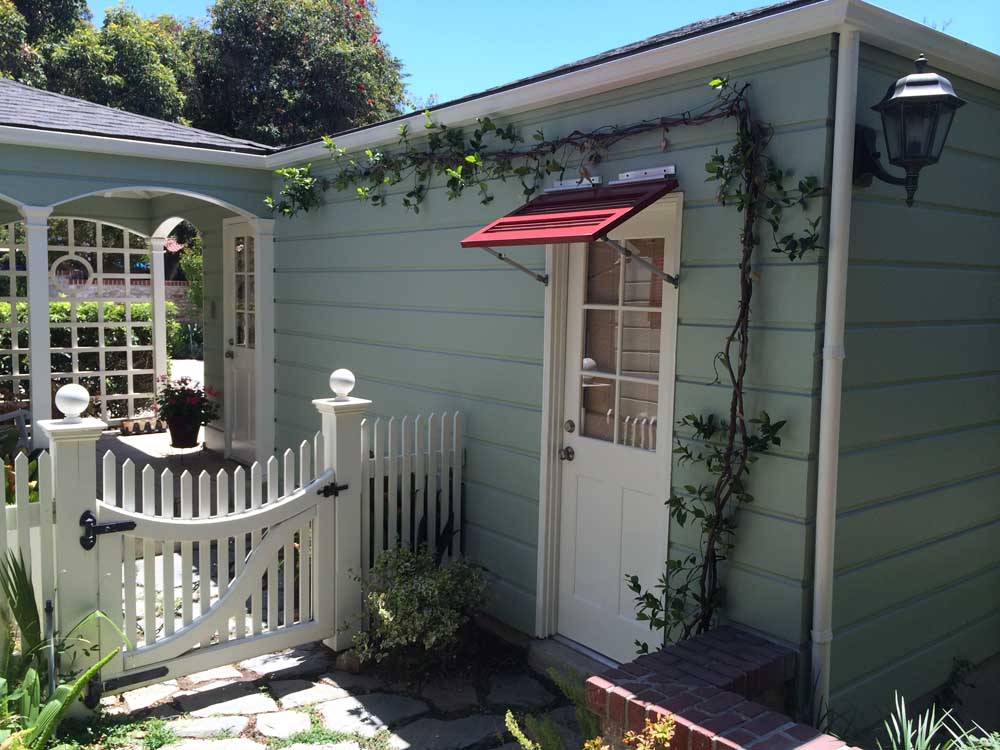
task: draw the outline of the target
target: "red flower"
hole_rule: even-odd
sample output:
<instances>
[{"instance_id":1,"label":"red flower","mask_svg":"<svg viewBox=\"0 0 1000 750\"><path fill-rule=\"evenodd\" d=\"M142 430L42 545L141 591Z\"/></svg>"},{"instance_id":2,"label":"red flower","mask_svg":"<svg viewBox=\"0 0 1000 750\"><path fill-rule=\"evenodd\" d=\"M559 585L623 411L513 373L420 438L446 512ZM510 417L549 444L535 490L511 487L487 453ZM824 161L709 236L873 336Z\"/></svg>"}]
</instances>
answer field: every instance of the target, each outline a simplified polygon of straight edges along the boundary
<instances>
[{"instance_id":1,"label":"red flower","mask_svg":"<svg viewBox=\"0 0 1000 750\"><path fill-rule=\"evenodd\" d=\"M361 19L362 15L360 12L355 12L354 17L356 19Z\"/></svg>"},{"instance_id":2,"label":"red flower","mask_svg":"<svg viewBox=\"0 0 1000 750\"><path fill-rule=\"evenodd\" d=\"M211 387L206 387L205 392L209 397L213 397L213 398L218 396L218 391L215 389Z\"/></svg>"},{"instance_id":3,"label":"red flower","mask_svg":"<svg viewBox=\"0 0 1000 750\"><path fill-rule=\"evenodd\" d=\"M190 405L197 405L199 402L199 398L193 395L188 397L187 402Z\"/></svg>"},{"instance_id":4,"label":"red flower","mask_svg":"<svg viewBox=\"0 0 1000 750\"><path fill-rule=\"evenodd\" d=\"M365 89L365 88L364 84L358 84L358 87L357 87L359 91L364 91Z\"/></svg>"},{"instance_id":5,"label":"red flower","mask_svg":"<svg viewBox=\"0 0 1000 750\"><path fill-rule=\"evenodd\" d=\"M378 34L373 34L369 41L371 44L375 44L378 42L379 38Z\"/></svg>"}]
</instances>

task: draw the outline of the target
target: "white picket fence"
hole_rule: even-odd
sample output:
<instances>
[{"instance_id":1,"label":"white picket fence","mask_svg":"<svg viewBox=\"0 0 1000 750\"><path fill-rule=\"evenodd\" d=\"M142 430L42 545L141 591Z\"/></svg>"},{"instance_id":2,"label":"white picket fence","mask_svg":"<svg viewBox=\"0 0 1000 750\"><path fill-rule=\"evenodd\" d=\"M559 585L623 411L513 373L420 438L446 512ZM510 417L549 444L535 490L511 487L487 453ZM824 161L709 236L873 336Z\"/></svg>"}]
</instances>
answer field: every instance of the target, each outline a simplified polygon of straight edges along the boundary
<instances>
[{"instance_id":1,"label":"white picket fence","mask_svg":"<svg viewBox=\"0 0 1000 750\"><path fill-rule=\"evenodd\" d=\"M443 560L462 555L462 477L464 454L461 413L446 413L365 420L362 426L362 471L363 493L362 557L364 571L369 569L381 551L401 546L413 549L426 545L431 552L438 553L441 545Z\"/></svg>"},{"instance_id":2,"label":"white picket fence","mask_svg":"<svg viewBox=\"0 0 1000 750\"><path fill-rule=\"evenodd\" d=\"M447 560L461 555L463 447L462 418L458 412L363 420L369 401L342 396L313 401L322 418L322 430L293 450L246 468L194 475L136 466L130 459L118 466L111 451L103 456L97 469L96 442L106 424L95 419L40 420L37 427L47 434L51 448L37 456L37 480L32 479L29 457L21 453L14 461L12 505L6 505L6 482L0 484L0 554L20 553L28 566L46 626L63 633L98 608L108 620L80 634L99 645L101 654L122 646L121 631L128 643L101 672L102 690L117 692L323 638L339 649L350 645L351 630L363 621L363 603L356 571L369 569L379 552L399 546L427 547ZM73 670L97 659L97 649L78 655Z\"/></svg>"},{"instance_id":3,"label":"white picket fence","mask_svg":"<svg viewBox=\"0 0 1000 750\"><path fill-rule=\"evenodd\" d=\"M200 617L217 605L235 579L239 577L252 550L259 545L268 528L264 526L243 534L191 541L158 540L125 534L123 570L123 629L134 651L150 646L193 622L196 607ZM231 519L275 503L308 486L320 473L312 470L323 465L323 437L317 432L312 442L302 441L297 455L289 448L280 461L272 456L264 466L255 461L248 469L237 467L232 473L221 468L214 476L203 470L196 478L186 470L179 477L178 493L173 472L166 468L158 475L150 465L142 469L137 493L136 467L130 459L121 464L119 473L114 454L108 450L103 457L103 502L148 516L165 519ZM277 630L311 618L312 529L308 523L290 538L259 580L254 582L252 594L210 635L206 645ZM111 595L105 603L114 609Z\"/></svg>"}]
</instances>

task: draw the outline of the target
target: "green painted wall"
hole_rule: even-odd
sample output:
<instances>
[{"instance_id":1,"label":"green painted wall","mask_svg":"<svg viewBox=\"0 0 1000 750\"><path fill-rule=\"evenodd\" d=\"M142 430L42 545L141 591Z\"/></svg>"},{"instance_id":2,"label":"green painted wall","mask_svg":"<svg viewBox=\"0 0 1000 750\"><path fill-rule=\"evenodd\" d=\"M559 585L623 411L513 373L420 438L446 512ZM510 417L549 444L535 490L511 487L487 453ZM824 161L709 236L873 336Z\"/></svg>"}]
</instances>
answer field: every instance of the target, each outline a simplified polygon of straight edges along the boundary
<instances>
[{"instance_id":1,"label":"green painted wall","mask_svg":"<svg viewBox=\"0 0 1000 750\"><path fill-rule=\"evenodd\" d=\"M833 662L834 707L861 727L887 713L895 689L914 699L939 686L948 676L954 656L979 661L1000 650L1000 255L997 240L1000 230L1000 93L948 74L959 94L969 102L958 114L939 164L923 170L915 207L906 209L901 188L880 184L855 191L848 286L846 350L837 530ZM913 70L911 62L865 46L862 51L858 121L881 130L876 114L869 110L894 79Z\"/></svg>"},{"instance_id":2,"label":"green painted wall","mask_svg":"<svg viewBox=\"0 0 1000 750\"><path fill-rule=\"evenodd\" d=\"M496 575L494 611L519 629L534 630L543 336L543 287L482 252L458 247L461 237L521 203L514 186L496 186L496 202L484 208L473 196L449 203L441 189L434 190L419 215L406 214L396 197L386 209L361 205L349 194L327 193L324 208L276 225L277 430L279 447L291 446L318 428L318 419L308 399L324 394L330 369L349 366L358 376L357 394L374 400L374 414L399 415L460 408L467 417L467 551ZM821 257L793 263L765 252L757 261L761 278L754 300L753 363L747 379L747 408L790 421L782 448L761 461L753 472L758 502L743 514L738 550L730 566L727 608L733 618L797 645L805 639L812 531L818 332L824 273ZM720 72L752 83L757 116L775 125L773 149L781 165L827 180L833 40L827 37L515 117L522 134L541 127L550 135L675 113L701 105L714 95L705 82ZM672 130L670 152L661 154L659 134L616 147L599 172L607 178L629 168L674 163L685 195L677 382L677 414L725 410L728 393L714 381L713 358L734 315L740 216L734 209L716 206L713 185L705 182L704 164L716 149L729 149L733 135L731 123ZM522 248L511 253L534 269L543 267L542 248ZM673 530L674 555L695 543L688 533ZM691 472L677 468L675 483L686 484Z\"/></svg>"}]
</instances>

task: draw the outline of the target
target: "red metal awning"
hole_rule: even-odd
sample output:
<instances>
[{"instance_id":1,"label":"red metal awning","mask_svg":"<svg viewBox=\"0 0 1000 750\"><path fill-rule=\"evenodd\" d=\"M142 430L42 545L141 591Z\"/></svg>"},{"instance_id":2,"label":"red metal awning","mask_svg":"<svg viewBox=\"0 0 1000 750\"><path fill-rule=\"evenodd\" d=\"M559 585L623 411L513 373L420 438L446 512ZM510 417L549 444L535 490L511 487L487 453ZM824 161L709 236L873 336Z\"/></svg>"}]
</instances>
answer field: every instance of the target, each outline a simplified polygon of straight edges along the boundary
<instances>
[{"instance_id":1,"label":"red metal awning","mask_svg":"<svg viewBox=\"0 0 1000 750\"><path fill-rule=\"evenodd\" d=\"M533 199L509 214L494 221L461 241L462 247L490 247L585 242L595 241L677 187L676 178L548 192Z\"/></svg>"}]
</instances>

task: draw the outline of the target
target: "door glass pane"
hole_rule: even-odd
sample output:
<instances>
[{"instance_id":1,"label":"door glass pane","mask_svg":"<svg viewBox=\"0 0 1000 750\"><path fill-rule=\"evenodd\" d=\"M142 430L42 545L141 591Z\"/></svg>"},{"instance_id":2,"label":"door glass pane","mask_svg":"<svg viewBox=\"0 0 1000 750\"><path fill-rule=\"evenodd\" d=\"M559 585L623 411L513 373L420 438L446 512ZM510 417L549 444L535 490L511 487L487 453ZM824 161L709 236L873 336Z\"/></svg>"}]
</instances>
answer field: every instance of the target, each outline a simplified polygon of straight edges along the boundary
<instances>
[{"instance_id":1,"label":"door glass pane","mask_svg":"<svg viewBox=\"0 0 1000 750\"><path fill-rule=\"evenodd\" d=\"M661 323L661 313L623 311L622 316L623 321L621 375L656 379L659 371Z\"/></svg>"},{"instance_id":2,"label":"door glass pane","mask_svg":"<svg viewBox=\"0 0 1000 750\"><path fill-rule=\"evenodd\" d=\"M616 382L612 379L582 375L581 380L581 412L579 421L581 426L580 435L610 442L614 440L614 407L616 395Z\"/></svg>"},{"instance_id":3,"label":"door glass pane","mask_svg":"<svg viewBox=\"0 0 1000 750\"><path fill-rule=\"evenodd\" d=\"M247 348L252 349L255 347L255 316L250 313L247 317Z\"/></svg>"},{"instance_id":4,"label":"door glass pane","mask_svg":"<svg viewBox=\"0 0 1000 750\"><path fill-rule=\"evenodd\" d=\"M236 344L240 346L245 345L246 337L244 313L236 313Z\"/></svg>"},{"instance_id":5,"label":"door glass pane","mask_svg":"<svg viewBox=\"0 0 1000 750\"><path fill-rule=\"evenodd\" d=\"M236 275L236 309L241 310L245 308L246 304L246 299L245 278L241 275Z\"/></svg>"},{"instance_id":6,"label":"door glass pane","mask_svg":"<svg viewBox=\"0 0 1000 750\"><path fill-rule=\"evenodd\" d=\"M242 273L245 269L245 237L236 237L234 245L235 257L235 269L236 273Z\"/></svg>"},{"instance_id":7,"label":"door glass pane","mask_svg":"<svg viewBox=\"0 0 1000 750\"><path fill-rule=\"evenodd\" d=\"M615 373L617 369L617 357L618 313L614 311L600 310L586 310L585 315L585 332L582 371L593 370L610 373Z\"/></svg>"},{"instance_id":8,"label":"door glass pane","mask_svg":"<svg viewBox=\"0 0 1000 750\"><path fill-rule=\"evenodd\" d=\"M249 236L246 243L247 251L247 257L246 270L249 272L255 272L255 239L253 236Z\"/></svg>"},{"instance_id":9,"label":"door glass pane","mask_svg":"<svg viewBox=\"0 0 1000 750\"><path fill-rule=\"evenodd\" d=\"M602 241L589 244L587 252L586 304L618 304L619 300L620 262L620 257L617 251Z\"/></svg>"},{"instance_id":10,"label":"door glass pane","mask_svg":"<svg viewBox=\"0 0 1000 750\"><path fill-rule=\"evenodd\" d=\"M656 426L658 411L658 383L639 383L621 380L619 407L620 419L618 442L628 446L655 450Z\"/></svg>"},{"instance_id":11,"label":"door glass pane","mask_svg":"<svg viewBox=\"0 0 1000 750\"><path fill-rule=\"evenodd\" d=\"M255 276L251 275L247 277L247 309L252 312L255 308Z\"/></svg>"},{"instance_id":12,"label":"door glass pane","mask_svg":"<svg viewBox=\"0 0 1000 750\"><path fill-rule=\"evenodd\" d=\"M630 258L625 265L624 305L662 307L663 280ZM659 269L663 270L664 260L664 248L665 242L663 238L654 239L627 240L627 246Z\"/></svg>"}]
</instances>

